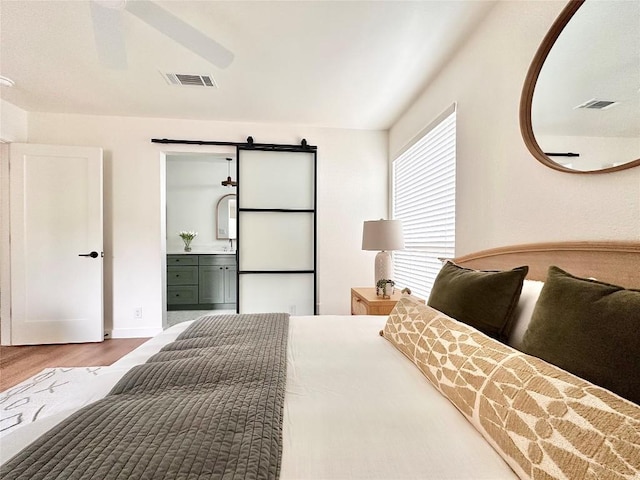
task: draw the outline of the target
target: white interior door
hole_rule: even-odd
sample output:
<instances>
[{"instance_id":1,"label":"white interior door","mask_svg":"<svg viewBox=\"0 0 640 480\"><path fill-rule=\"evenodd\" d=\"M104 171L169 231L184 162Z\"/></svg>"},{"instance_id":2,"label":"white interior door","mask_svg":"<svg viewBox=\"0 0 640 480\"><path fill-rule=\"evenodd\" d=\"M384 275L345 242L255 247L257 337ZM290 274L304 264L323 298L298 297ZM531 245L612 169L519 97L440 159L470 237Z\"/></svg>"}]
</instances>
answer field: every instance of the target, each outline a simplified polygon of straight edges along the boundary
<instances>
[{"instance_id":1,"label":"white interior door","mask_svg":"<svg viewBox=\"0 0 640 480\"><path fill-rule=\"evenodd\" d=\"M102 152L101 148L18 144L11 144L9 165L10 199L11 270L10 274L11 302L11 345L92 342L104 340L103 315L103 179Z\"/></svg>"}]
</instances>

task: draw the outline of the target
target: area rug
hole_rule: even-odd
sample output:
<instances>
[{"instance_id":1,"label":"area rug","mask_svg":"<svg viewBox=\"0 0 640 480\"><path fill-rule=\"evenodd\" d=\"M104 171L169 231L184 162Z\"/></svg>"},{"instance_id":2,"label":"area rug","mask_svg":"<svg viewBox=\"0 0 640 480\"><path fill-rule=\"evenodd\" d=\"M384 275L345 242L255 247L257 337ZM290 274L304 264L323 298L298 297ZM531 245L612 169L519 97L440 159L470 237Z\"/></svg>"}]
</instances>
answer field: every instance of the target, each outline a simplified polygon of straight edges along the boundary
<instances>
[{"instance_id":1,"label":"area rug","mask_svg":"<svg viewBox=\"0 0 640 480\"><path fill-rule=\"evenodd\" d=\"M73 398L78 392L79 386L84 384L93 377L100 375L102 369L108 370L107 367L66 367L48 368L0 394L0 438L19 427L39 419L67 409Z\"/></svg>"}]
</instances>

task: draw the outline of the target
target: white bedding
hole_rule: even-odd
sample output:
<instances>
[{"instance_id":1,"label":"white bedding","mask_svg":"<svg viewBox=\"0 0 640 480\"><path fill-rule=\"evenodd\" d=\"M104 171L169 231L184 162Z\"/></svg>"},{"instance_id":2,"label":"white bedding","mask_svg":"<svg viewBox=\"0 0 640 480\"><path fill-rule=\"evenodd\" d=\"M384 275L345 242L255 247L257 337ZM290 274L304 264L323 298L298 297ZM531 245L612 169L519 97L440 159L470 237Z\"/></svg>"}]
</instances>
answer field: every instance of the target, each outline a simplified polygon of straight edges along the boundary
<instances>
[{"instance_id":1,"label":"white bedding","mask_svg":"<svg viewBox=\"0 0 640 480\"><path fill-rule=\"evenodd\" d=\"M386 320L387 316L299 316L290 319L283 435L282 480L351 478L356 479L502 479L517 478L514 473L465 418L435 389L409 360L378 334ZM78 397L68 410L21 427L1 440L0 461L4 462L41 434L94 398L96 390L106 393L130 367L145 361L165 344L174 340L191 322L172 327L124 357L78 390Z\"/></svg>"}]
</instances>

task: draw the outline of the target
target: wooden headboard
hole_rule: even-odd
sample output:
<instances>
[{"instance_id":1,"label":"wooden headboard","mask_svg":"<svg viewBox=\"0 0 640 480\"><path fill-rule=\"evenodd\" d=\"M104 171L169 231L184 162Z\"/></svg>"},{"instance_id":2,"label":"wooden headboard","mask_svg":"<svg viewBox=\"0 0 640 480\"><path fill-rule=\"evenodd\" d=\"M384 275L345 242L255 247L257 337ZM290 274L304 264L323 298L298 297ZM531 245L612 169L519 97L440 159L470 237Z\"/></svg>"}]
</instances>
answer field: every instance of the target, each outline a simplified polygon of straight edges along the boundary
<instances>
[{"instance_id":1,"label":"wooden headboard","mask_svg":"<svg viewBox=\"0 0 640 480\"><path fill-rule=\"evenodd\" d=\"M470 268L482 270L502 270L524 265L529 265L528 279L545 281L549 265L555 265L574 275L587 278L591 277L601 281L615 284L628 288L640 289L640 242L564 242L527 244L503 247L481 251L452 259L456 264Z\"/></svg>"}]
</instances>

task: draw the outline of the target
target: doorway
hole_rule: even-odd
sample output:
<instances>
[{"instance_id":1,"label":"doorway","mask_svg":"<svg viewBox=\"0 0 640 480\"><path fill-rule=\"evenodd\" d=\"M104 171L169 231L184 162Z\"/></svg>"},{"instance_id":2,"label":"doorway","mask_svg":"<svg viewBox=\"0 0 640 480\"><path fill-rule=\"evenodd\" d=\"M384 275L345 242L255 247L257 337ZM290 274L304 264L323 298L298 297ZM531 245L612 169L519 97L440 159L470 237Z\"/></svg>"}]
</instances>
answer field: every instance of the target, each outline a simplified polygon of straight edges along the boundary
<instances>
[{"instance_id":1,"label":"doorway","mask_svg":"<svg viewBox=\"0 0 640 480\"><path fill-rule=\"evenodd\" d=\"M164 269L163 329L178 323L197 318L208 313L236 313L236 252L235 229L231 228L235 220L235 202L229 201L236 196L236 155L234 151L186 153L165 152L163 161L164 181L164 210L162 231L164 246Z\"/></svg>"}]
</instances>

